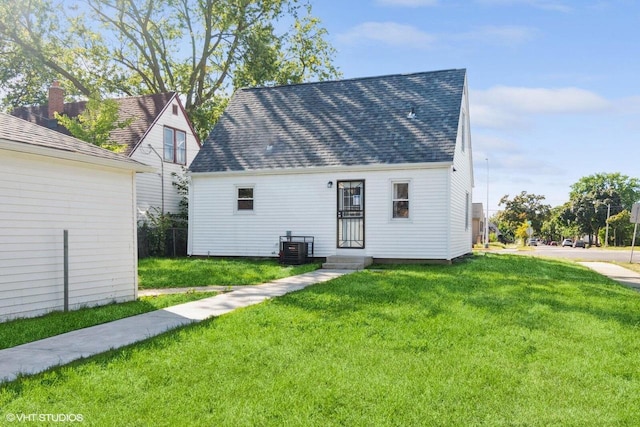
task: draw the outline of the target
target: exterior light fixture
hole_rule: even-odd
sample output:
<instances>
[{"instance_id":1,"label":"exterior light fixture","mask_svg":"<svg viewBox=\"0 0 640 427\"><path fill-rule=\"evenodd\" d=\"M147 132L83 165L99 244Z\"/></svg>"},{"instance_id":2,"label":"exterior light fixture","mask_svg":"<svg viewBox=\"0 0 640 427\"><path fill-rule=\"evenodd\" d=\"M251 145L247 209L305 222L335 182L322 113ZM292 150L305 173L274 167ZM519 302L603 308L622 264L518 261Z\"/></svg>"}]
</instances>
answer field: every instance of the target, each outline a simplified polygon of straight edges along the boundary
<instances>
[{"instance_id":1,"label":"exterior light fixture","mask_svg":"<svg viewBox=\"0 0 640 427\"><path fill-rule=\"evenodd\" d=\"M331 181L330 180L327 184L327 188L331 189L333 186L333 182Z\"/></svg>"}]
</instances>

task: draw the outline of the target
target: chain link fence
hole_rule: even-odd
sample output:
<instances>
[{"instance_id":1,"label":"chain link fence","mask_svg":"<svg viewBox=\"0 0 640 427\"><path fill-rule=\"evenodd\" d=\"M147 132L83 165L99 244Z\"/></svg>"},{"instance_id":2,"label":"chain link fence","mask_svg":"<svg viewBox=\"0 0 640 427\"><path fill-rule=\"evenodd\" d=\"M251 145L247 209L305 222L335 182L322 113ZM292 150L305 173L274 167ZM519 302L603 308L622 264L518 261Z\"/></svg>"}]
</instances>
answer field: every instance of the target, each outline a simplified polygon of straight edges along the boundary
<instances>
[{"instance_id":1,"label":"chain link fence","mask_svg":"<svg viewBox=\"0 0 640 427\"><path fill-rule=\"evenodd\" d=\"M187 244L188 228L173 228L163 229L148 227L138 227L138 258L140 259L152 256L163 257L179 257L187 255Z\"/></svg>"}]
</instances>

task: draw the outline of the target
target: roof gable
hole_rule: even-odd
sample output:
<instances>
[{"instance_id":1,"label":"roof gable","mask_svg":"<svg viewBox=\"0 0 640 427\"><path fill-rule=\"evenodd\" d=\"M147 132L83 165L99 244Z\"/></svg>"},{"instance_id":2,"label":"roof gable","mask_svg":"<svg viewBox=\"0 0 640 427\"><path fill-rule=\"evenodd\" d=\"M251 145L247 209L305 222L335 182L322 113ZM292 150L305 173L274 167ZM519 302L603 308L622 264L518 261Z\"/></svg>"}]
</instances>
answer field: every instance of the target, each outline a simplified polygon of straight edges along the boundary
<instances>
[{"instance_id":1,"label":"roof gable","mask_svg":"<svg viewBox=\"0 0 640 427\"><path fill-rule=\"evenodd\" d=\"M172 100L176 95L174 91L165 93L112 99L118 103L119 121L134 119L130 125L122 129L116 129L111 132L111 138L126 146L122 154L130 155L140 141ZM48 118L48 107L47 104L39 106L15 108L10 114L41 126L50 128L66 135L70 135L66 128L53 123ZM86 100L64 104L64 114L70 117L76 117L86 109Z\"/></svg>"},{"instance_id":2,"label":"roof gable","mask_svg":"<svg viewBox=\"0 0 640 427\"><path fill-rule=\"evenodd\" d=\"M361 165L436 162L453 161L462 98L466 73L464 69L432 72L260 88L239 89L235 94L190 167L192 172L210 172ZM416 117L408 117L412 110Z\"/></svg>"}]
</instances>

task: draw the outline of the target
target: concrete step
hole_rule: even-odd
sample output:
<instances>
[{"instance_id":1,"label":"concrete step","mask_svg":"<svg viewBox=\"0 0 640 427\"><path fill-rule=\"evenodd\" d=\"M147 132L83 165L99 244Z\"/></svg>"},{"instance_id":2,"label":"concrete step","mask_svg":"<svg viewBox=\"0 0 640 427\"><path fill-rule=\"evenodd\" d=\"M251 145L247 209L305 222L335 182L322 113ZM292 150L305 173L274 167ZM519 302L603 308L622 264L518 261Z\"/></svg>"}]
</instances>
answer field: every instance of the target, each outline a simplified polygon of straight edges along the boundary
<instances>
[{"instance_id":1,"label":"concrete step","mask_svg":"<svg viewBox=\"0 0 640 427\"><path fill-rule=\"evenodd\" d=\"M371 265L373 261L371 257L357 256L341 256L336 255L327 257L326 261L323 265L323 269L342 269L361 270L365 268L366 266Z\"/></svg>"},{"instance_id":2,"label":"concrete step","mask_svg":"<svg viewBox=\"0 0 640 427\"><path fill-rule=\"evenodd\" d=\"M363 263L324 263L322 267L324 269L349 270L361 270L365 267Z\"/></svg>"}]
</instances>

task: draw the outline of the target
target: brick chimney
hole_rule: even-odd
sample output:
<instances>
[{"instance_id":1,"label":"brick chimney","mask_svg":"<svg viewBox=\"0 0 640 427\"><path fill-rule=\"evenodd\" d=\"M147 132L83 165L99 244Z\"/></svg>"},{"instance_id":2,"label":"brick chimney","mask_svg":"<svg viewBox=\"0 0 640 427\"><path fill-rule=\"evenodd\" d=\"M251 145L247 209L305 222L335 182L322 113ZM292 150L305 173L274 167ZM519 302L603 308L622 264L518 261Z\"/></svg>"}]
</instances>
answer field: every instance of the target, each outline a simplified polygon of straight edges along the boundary
<instances>
[{"instance_id":1,"label":"brick chimney","mask_svg":"<svg viewBox=\"0 0 640 427\"><path fill-rule=\"evenodd\" d=\"M59 81L54 81L49 89L48 94L48 119L54 119L54 112L61 113L64 111L64 89L59 86Z\"/></svg>"}]
</instances>

